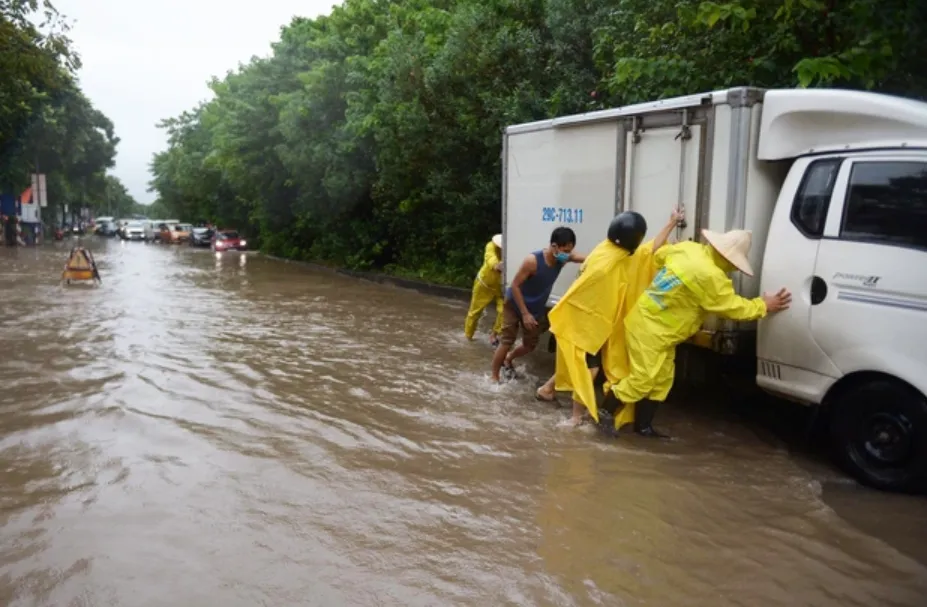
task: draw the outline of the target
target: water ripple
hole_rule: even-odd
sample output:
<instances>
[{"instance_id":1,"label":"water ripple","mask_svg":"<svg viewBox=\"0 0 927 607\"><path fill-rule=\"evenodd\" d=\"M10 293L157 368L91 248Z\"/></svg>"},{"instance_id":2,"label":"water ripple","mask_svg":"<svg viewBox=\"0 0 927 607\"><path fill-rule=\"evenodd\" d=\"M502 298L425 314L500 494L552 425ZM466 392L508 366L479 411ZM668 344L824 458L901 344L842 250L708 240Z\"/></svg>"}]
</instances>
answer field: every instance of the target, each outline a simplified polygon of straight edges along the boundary
<instances>
[{"instance_id":1,"label":"water ripple","mask_svg":"<svg viewBox=\"0 0 927 607\"><path fill-rule=\"evenodd\" d=\"M469 343L459 334L464 305L265 259L135 243L93 241L104 283L96 289L63 289L55 284L66 249L60 244L35 251L0 249L5 271L0 274L0 457L0 604L9 605L440 605L841 605L920 605L927 590L927 556L915 559L918 542L903 544L848 523L850 514L867 520L880 511L883 525L923 538L927 513L923 501L867 493L862 508L856 496L838 512L828 503L828 490L856 487L832 473L810 470L781 446L765 444L731 422L699 419L680 407L660 414L683 438L669 444L603 441L588 429L570 432L556 426L566 413L532 400L533 384L551 373L549 356L529 357L520 382L496 387L487 380L490 351L484 342Z\"/></svg>"}]
</instances>

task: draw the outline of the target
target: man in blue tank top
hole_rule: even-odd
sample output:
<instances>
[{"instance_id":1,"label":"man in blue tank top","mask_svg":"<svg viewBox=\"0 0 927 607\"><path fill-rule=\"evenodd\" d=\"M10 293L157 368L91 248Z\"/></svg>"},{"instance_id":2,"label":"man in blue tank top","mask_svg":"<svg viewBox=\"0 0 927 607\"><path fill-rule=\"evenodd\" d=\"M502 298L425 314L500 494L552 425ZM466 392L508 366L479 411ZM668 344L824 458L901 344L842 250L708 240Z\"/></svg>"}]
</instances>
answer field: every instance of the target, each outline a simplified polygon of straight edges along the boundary
<instances>
[{"instance_id":1,"label":"man in blue tank top","mask_svg":"<svg viewBox=\"0 0 927 607\"><path fill-rule=\"evenodd\" d=\"M575 233L568 227L558 227L552 231L549 247L534 252L525 258L506 292L500 341L492 362L492 380L500 382L500 373L504 365L509 375L514 373L512 361L533 351L537 345L540 335L550 327L547 320L547 302L553 287L564 265L569 262L582 263L586 256L573 251L576 243ZM522 333L522 344L511 352L520 328Z\"/></svg>"}]
</instances>

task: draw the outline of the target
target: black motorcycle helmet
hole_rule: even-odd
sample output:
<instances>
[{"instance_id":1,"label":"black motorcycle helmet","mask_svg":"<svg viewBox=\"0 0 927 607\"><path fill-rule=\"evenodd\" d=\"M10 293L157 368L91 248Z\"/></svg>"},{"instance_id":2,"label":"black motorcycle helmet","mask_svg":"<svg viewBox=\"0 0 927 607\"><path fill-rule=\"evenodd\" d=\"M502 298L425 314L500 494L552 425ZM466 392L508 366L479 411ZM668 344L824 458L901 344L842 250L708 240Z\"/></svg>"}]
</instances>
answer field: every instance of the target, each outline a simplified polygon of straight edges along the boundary
<instances>
[{"instance_id":1,"label":"black motorcycle helmet","mask_svg":"<svg viewBox=\"0 0 927 607\"><path fill-rule=\"evenodd\" d=\"M610 241L633 254L641 243L646 233L647 229L646 221L642 215L636 212L630 211L626 211L616 215L610 223L608 228L607 237Z\"/></svg>"}]
</instances>

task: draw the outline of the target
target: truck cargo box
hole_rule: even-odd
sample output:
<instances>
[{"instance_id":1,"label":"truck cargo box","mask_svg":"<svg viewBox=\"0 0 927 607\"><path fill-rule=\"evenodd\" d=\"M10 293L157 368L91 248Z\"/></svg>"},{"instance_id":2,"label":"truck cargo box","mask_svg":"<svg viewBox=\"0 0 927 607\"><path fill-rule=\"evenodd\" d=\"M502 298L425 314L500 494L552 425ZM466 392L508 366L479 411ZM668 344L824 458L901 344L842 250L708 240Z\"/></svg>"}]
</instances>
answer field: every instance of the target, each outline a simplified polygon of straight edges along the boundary
<instances>
[{"instance_id":1,"label":"truck cargo box","mask_svg":"<svg viewBox=\"0 0 927 607\"><path fill-rule=\"evenodd\" d=\"M676 239L697 240L702 228L721 231L738 228L752 230L754 242L750 257L758 277L736 276L734 285L743 295L757 296L764 245L769 222L788 162L758 162L756 154L764 90L737 88L511 126L506 129L503 140L503 223L505 283L509 285L524 256L547 245L552 229L563 224L577 232L577 251L587 252L604 239L609 220L622 209L640 212L648 222L648 237L653 237L669 218L674 205L686 208L687 224L677 230ZM579 267L572 263L560 274L548 305L555 305L575 278ZM720 325L713 319L705 325L711 334ZM725 320L724 328L736 328Z\"/></svg>"}]
</instances>

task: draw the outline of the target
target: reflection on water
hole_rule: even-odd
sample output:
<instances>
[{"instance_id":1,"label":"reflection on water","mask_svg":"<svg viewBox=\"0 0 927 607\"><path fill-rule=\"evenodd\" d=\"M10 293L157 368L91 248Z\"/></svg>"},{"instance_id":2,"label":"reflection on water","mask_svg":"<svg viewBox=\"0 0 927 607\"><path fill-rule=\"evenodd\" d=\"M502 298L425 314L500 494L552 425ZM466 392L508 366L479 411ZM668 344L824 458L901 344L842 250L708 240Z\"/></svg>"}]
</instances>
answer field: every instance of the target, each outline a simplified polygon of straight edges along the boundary
<instances>
[{"instance_id":1,"label":"reflection on water","mask_svg":"<svg viewBox=\"0 0 927 607\"><path fill-rule=\"evenodd\" d=\"M539 354L529 362L528 380L499 388L488 383L489 346L462 340L463 305L246 254L132 243L91 241L105 283L99 288L58 288L66 243L35 249L0 249L0 605L658 605L668 607L698 605L922 605L927 592L925 501L863 490L823 466L808 465L774 442L760 442L745 426L677 406L660 413L666 427L682 438L672 443L606 442L588 431L557 428L561 412L533 401L532 382L550 373L550 356Z\"/></svg>"}]
</instances>

